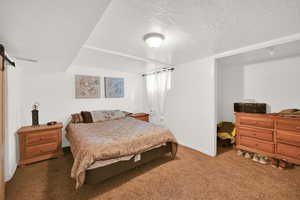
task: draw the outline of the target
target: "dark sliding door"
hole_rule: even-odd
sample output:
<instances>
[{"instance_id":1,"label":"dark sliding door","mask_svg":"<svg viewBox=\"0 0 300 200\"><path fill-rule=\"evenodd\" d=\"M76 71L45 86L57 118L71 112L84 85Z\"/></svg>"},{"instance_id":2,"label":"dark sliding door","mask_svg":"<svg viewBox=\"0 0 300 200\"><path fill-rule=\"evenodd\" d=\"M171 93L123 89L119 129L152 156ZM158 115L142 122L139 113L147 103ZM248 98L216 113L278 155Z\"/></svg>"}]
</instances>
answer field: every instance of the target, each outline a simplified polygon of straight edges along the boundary
<instances>
[{"instance_id":1,"label":"dark sliding door","mask_svg":"<svg viewBox=\"0 0 300 200\"><path fill-rule=\"evenodd\" d=\"M4 172L4 135L5 117L4 119L5 113L4 101L5 97L5 73L3 69L4 69L4 59L0 54L0 200L4 200L5 198L5 191Z\"/></svg>"}]
</instances>

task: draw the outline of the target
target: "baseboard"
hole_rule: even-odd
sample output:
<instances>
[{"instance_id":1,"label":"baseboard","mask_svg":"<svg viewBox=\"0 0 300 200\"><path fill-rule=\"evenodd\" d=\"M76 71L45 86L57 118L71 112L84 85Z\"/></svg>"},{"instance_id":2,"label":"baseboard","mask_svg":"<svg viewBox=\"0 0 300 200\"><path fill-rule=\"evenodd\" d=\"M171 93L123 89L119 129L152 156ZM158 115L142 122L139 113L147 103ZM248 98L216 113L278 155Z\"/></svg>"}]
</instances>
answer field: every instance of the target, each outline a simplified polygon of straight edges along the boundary
<instances>
[{"instance_id":1,"label":"baseboard","mask_svg":"<svg viewBox=\"0 0 300 200\"><path fill-rule=\"evenodd\" d=\"M7 182L12 179L14 175L17 168L17 163L15 163L12 168L8 173L9 174L5 174L4 179L5 182Z\"/></svg>"}]
</instances>

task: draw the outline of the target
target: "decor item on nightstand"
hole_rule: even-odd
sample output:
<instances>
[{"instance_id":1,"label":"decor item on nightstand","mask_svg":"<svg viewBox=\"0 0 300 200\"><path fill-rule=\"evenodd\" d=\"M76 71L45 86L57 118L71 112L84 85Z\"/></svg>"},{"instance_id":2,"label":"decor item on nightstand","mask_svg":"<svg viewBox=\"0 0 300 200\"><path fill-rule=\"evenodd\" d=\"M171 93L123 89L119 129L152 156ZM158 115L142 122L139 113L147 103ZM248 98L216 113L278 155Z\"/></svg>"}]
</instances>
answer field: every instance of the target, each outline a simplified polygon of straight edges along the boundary
<instances>
[{"instance_id":1,"label":"decor item on nightstand","mask_svg":"<svg viewBox=\"0 0 300 200\"><path fill-rule=\"evenodd\" d=\"M124 78L118 78L106 77L104 78L105 86L105 97L108 98L120 98L124 97Z\"/></svg>"},{"instance_id":2,"label":"decor item on nightstand","mask_svg":"<svg viewBox=\"0 0 300 200\"><path fill-rule=\"evenodd\" d=\"M19 139L20 147L20 160L19 165L22 166L35 162L52 158L55 158L63 154L61 143L61 130L64 124L60 123L56 123L55 125L51 125L29 126L23 127L18 130Z\"/></svg>"},{"instance_id":3,"label":"decor item on nightstand","mask_svg":"<svg viewBox=\"0 0 300 200\"><path fill-rule=\"evenodd\" d=\"M100 98L100 77L96 76L79 75L75 75L75 98Z\"/></svg>"},{"instance_id":4,"label":"decor item on nightstand","mask_svg":"<svg viewBox=\"0 0 300 200\"><path fill-rule=\"evenodd\" d=\"M39 125L39 113L38 109L39 107L39 103L35 102L37 103L34 103L32 113L32 126L36 126Z\"/></svg>"}]
</instances>

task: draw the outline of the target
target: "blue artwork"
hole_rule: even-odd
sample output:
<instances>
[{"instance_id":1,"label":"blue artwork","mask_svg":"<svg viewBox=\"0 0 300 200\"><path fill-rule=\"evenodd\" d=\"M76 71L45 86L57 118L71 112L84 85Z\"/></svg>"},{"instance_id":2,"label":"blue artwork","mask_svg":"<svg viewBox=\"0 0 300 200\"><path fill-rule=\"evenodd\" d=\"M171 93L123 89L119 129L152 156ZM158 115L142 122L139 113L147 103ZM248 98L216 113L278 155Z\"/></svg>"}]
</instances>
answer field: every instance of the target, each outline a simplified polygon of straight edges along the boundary
<instances>
[{"instance_id":1,"label":"blue artwork","mask_svg":"<svg viewBox=\"0 0 300 200\"><path fill-rule=\"evenodd\" d=\"M120 98L124 97L124 78L118 78L106 77L104 78L105 86L105 97L108 98Z\"/></svg>"}]
</instances>

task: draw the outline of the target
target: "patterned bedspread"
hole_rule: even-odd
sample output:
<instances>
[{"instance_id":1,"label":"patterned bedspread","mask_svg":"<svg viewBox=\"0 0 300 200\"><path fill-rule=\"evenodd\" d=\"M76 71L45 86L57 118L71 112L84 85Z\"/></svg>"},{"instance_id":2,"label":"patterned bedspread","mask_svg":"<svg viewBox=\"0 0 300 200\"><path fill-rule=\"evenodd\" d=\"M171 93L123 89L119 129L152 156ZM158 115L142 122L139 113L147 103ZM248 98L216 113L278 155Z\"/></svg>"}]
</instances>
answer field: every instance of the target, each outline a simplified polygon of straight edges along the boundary
<instances>
[{"instance_id":1,"label":"patterned bedspread","mask_svg":"<svg viewBox=\"0 0 300 200\"><path fill-rule=\"evenodd\" d=\"M76 188L78 188L84 183L85 177L85 172L87 168L97 161L118 158L125 156L134 155L144 152L156 146L169 142L177 143L175 138L171 132L166 128L128 117L122 119L106 121L97 123L91 123L87 124L81 123L75 124L71 123L68 127L66 136L70 143L72 152L74 158L74 162L71 173L72 178L76 179Z\"/></svg>"}]
</instances>

